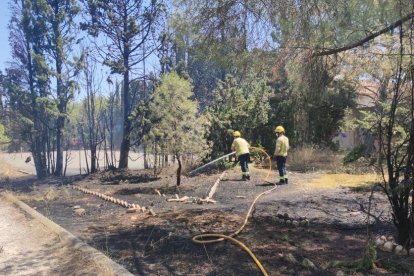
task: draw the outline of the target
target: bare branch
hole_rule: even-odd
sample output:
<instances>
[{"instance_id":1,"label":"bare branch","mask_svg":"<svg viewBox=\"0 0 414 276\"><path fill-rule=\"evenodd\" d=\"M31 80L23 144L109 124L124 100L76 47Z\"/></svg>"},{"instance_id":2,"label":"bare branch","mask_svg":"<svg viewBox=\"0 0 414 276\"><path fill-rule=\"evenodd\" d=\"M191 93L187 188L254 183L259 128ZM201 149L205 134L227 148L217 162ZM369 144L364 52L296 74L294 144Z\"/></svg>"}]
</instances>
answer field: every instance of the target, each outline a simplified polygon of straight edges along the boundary
<instances>
[{"instance_id":1,"label":"bare branch","mask_svg":"<svg viewBox=\"0 0 414 276\"><path fill-rule=\"evenodd\" d=\"M362 45L367 42L372 40L381 35L397 27L402 25L405 22L413 18L414 18L414 12L407 15L399 20L380 30L358 41L342 47L338 48L324 50L313 54L312 57L325 56L335 54L349 50L357 47Z\"/></svg>"}]
</instances>

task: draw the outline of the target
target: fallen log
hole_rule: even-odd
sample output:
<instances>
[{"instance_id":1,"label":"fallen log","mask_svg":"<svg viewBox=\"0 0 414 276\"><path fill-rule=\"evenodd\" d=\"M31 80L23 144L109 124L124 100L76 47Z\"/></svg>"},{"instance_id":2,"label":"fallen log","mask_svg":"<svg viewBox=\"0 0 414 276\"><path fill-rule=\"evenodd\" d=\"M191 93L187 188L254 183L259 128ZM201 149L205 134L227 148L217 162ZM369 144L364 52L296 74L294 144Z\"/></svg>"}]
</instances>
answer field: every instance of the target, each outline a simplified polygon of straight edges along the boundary
<instances>
[{"instance_id":1,"label":"fallen log","mask_svg":"<svg viewBox=\"0 0 414 276\"><path fill-rule=\"evenodd\" d=\"M180 198L179 198L177 194L177 198L167 199L168 202L183 202L191 199L189 198L191 197L185 196L184 196Z\"/></svg>"},{"instance_id":2,"label":"fallen log","mask_svg":"<svg viewBox=\"0 0 414 276\"><path fill-rule=\"evenodd\" d=\"M201 202L212 203L214 204L218 202L214 200L209 198L204 198L206 199L200 199Z\"/></svg>"},{"instance_id":3,"label":"fallen log","mask_svg":"<svg viewBox=\"0 0 414 276\"><path fill-rule=\"evenodd\" d=\"M19 169L18 172L29 175L32 175L32 173L22 170Z\"/></svg>"},{"instance_id":4,"label":"fallen log","mask_svg":"<svg viewBox=\"0 0 414 276\"><path fill-rule=\"evenodd\" d=\"M226 171L224 171L216 181L213 185L207 197L205 198L212 198L215 193L217 189L218 185L225 175L226 173Z\"/></svg>"}]
</instances>

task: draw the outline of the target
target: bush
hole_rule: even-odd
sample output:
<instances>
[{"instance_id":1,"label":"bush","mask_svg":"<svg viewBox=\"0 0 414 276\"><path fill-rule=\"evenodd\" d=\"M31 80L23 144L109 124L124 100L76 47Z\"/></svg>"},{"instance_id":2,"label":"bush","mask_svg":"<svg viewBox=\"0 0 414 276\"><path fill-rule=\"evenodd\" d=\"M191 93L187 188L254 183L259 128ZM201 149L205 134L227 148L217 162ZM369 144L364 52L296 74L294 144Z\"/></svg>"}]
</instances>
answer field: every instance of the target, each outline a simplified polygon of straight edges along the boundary
<instances>
[{"instance_id":1,"label":"bush","mask_svg":"<svg viewBox=\"0 0 414 276\"><path fill-rule=\"evenodd\" d=\"M366 146L363 144L353 148L343 159L343 164L346 165L356 161L362 157L363 157L366 151Z\"/></svg>"}]
</instances>

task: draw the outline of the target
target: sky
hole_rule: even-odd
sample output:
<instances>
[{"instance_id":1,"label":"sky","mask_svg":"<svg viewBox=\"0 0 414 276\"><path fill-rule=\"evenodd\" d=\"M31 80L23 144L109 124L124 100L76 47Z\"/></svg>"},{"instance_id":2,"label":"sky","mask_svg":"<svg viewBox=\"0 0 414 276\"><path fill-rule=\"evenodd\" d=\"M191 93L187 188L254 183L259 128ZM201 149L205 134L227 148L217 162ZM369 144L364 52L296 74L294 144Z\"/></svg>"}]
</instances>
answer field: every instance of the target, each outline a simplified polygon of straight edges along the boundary
<instances>
[{"instance_id":1,"label":"sky","mask_svg":"<svg viewBox=\"0 0 414 276\"><path fill-rule=\"evenodd\" d=\"M5 71L4 70L7 66L7 61L10 61L11 58L10 47L8 43L8 32L7 27L10 16L10 12L8 8L8 0L0 0L0 10L1 14L0 19L0 69L3 73Z\"/></svg>"},{"instance_id":2,"label":"sky","mask_svg":"<svg viewBox=\"0 0 414 276\"><path fill-rule=\"evenodd\" d=\"M4 74L5 68L8 68L8 63L12 60L11 53L11 48L9 44L8 38L9 34L7 26L9 22L10 18L9 2L13 0L0 0L0 14L1 12L0 21L0 69ZM147 61L147 72L155 69L159 64L157 58L152 58ZM105 67L101 69L104 71L105 79L109 71L109 69ZM119 79L119 76L115 75L116 76L112 76L112 79ZM106 85L106 81L102 84Z\"/></svg>"}]
</instances>

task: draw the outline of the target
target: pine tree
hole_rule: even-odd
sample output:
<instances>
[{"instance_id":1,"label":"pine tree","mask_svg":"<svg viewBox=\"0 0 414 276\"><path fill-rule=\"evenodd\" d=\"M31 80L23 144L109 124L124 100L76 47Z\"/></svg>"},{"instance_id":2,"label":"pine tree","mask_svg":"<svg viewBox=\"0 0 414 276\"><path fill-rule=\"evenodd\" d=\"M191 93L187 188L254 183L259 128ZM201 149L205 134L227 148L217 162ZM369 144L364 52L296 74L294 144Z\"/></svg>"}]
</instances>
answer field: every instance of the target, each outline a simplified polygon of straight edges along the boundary
<instances>
[{"instance_id":1,"label":"pine tree","mask_svg":"<svg viewBox=\"0 0 414 276\"><path fill-rule=\"evenodd\" d=\"M209 146L205 138L208 127L206 117L198 115L198 102L190 98L193 96L191 83L187 80L180 78L176 72L169 73L161 78L161 84L155 89L153 101L150 103L151 119L153 124L149 135L148 136L149 140L158 144L166 153L174 156L178 163L177 176L177 186L181 184L182 161L182 157L194 155L200 157L204 156L209 151Z\"/></svg>"},{"instance_id":2,"label":"pine tree","mask_svg":"<svg viewBox=\"0 0 414 276\"><path fill-rule=\"evenodd\" d=\"M119 169L128 168L128 158L131 141L131 134L133 126L130 117L132 109L131 90L130 88L133 70L154 51L157 47L156 43L150 43L154 33L157 20L163 9L163 6L160 1L120 0L83 0L88 10L89 16L88 22L84 22L82 25L84 29L88 30L89 34L96 37L102 34L106 37L107 43L96 46L101 55L105 57L104 64L110 67L112 73L121 74L123 78L122 100L123 114L123 136L120 151Z\"/></svg>"}]
</instances>

